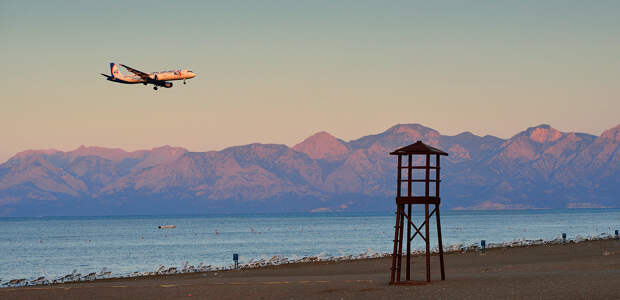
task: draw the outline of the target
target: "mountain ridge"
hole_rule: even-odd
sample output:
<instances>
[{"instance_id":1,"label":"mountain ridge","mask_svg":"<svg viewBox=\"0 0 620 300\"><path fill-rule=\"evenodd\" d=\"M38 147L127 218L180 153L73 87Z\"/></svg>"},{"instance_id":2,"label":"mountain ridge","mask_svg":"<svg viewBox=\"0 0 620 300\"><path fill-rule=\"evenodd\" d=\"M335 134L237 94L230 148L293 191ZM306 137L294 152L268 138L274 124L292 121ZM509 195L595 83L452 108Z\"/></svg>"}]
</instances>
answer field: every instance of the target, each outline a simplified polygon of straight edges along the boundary
<instances>
[{"instance_id":1,"label":"mountain ridge","mask_svg":"<svg viewBox=\"0 0 620 300\"><path fill-rule=\"evenodd\" d=\"M418 124L397 124L382 132L361 137L347 142L323 131L312 135L292 147L278 144L252 144L229 147L219 151L191 152L184 148L167 146L129 152L118 148L90 147L83 146L66 152L53 149L21 151L0 165L0 216L58 215L67 214L136 214L164 211L178 213L236 212L240 210L271 211L392 210L395 185L395 159L387 154L393 150L420 140L450 153L442 165L442 204L450 209L505 209L591 207L619 207L620 203L616 196L620 191L620 124L605 131L599 136L573 132L562 132L546 124L530 127L506 139L488 135L481 137L467 131L452 136L442 135L434 129Z\"/></svg>"}]
</instances>

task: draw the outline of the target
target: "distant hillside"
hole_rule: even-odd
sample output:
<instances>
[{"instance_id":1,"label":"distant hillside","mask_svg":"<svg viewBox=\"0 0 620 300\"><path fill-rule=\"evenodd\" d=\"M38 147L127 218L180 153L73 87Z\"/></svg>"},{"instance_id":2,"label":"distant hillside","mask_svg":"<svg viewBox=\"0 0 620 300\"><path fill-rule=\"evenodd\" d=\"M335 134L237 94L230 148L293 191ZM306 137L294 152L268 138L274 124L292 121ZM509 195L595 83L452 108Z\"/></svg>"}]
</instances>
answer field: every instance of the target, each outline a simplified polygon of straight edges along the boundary
<instances>
[{"instance_id":1,"label":"distant hillside","mask_svg":"<svg viewBox=\"0 0 620 300\"><path fill-rule=\"evenodd\" d=\"M19 153L0 166L0 216L83 215L236 212L240 213L327 210L392 210L394 205L395 175L395 158L387 154L393 150L420 140L450 153L442 165L442 204L448 209L498 209L596 207L620 207L620 125L606 131L600 136L578 133L564 133L546 125L529 128L506 140L491 136L480 137L468 132L453 136L440 135L437 131L418 124L398 124L383 132L346 142L325 132L317 133L291 148L284 145L259 144L231 147L221 151L193 152L169 146L133 152L97 147L83 147L67 152L52 150L30 150Z\"/></svg>"}]
</instances>

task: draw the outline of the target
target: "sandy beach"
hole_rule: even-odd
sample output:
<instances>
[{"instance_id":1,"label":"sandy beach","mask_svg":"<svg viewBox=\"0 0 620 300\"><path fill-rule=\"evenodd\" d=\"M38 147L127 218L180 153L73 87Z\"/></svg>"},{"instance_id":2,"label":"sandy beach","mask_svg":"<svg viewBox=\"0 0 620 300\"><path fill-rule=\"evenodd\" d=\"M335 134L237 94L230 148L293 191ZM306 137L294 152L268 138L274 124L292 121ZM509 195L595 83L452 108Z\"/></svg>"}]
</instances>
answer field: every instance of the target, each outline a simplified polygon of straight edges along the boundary
<instances>
[{"instance_id":1,"label":"sandy beach","mask_svg":"<svg viewBox=\"0 0 620 300\"><path fill-rule=\"evenodd\" d=\"M90 282L59 284L55 285L0 289L0 299L174 299L187 298L210 299L397 299L406 296L439 299L504 299L509 298L616 299L620 298L620 243L612 240L524 247L488 249L484 255L479 252L451 253L445 256L447 281L439 281L437 256L432 258L433 273L431 284L412 286L389 286L390 257L350 261L302 263L251 269L132 278L107 279ZM423 279L421 256L415 258L413 268L416 279Z\"/></svg>"}]
</instances>

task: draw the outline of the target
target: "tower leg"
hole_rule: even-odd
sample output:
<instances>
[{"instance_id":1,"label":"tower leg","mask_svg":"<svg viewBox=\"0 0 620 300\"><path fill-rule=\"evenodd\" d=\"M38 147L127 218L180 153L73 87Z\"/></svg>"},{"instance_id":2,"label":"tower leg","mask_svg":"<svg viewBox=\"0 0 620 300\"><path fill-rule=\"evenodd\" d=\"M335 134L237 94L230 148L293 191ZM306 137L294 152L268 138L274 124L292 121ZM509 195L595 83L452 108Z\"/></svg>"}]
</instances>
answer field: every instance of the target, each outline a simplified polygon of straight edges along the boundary
<instances>
[{"instance_id":1,"label":"tower leg","mask_svg":"<svg viewBox=\"0 0 620 300\"><path fill-rule=\"evenodd\" d=\"M444 262L443 253L443 249L441 231L440 219L439 204L436 204L436 213L435 211L436 216L437 230L438 236L438 240L439 254L440 262L441 280L445 280Z\"/></svg>"},{"instance_id":2,"label":"tower leg","mask_svg":"<svg viewBox=\"0 0 620 300\"><path fill-rule=\"evenodd\" d=\"M410 264L411 258L410 260L411 252L411 223L407 221L407 245L406 249L407 253L406 260L406 279L408 282L411 278ZM407 204L408 208L408 213L409 219L413 219L411 213L412 215L412 204Z\"/></svg>"},{"instance_id":3,"label":"tower leg","mask_svg":"<svg viewBox=\"0 0 620 300\"><path fill-rule=\"evenodd\" d=\"M430 269L430 250L429 229L429 203L425 204L425 222L426 220L425 227L426 248L426 278L427 282L431 282Z\"/></svg>"},{"instance_id":4,"label":"tower leg","mask_svg":"<svg viewBox=\"0 0 620 300\"><path fill-rule=\"evenodd\" d=\"M400 226L399 235L399 244L398 263L397 261L398 267L398 271L396 275L396 281L400 283L400 278L402 266L402 255L403 245L403 241L404 213L404 204L400 204L402 205L399 205L400 215L400 223L399 228Z\"/></svg>"},{"instance_id":5,"label":"tower leg","mask_svg":"<svg viewBox=\"0 0 620 300\"><path fill-rule=\"evenodd\" d=\"M398 252L398 242L399 242L398 238L399 234L400 212L397 205L396 218L396 220L394 228L395 233L394 238L394 246L392 258L392 265L390 283L394 283L395 281L395 276L397 269L396 263L397 259Z\"/></svg>"}]
</instances>

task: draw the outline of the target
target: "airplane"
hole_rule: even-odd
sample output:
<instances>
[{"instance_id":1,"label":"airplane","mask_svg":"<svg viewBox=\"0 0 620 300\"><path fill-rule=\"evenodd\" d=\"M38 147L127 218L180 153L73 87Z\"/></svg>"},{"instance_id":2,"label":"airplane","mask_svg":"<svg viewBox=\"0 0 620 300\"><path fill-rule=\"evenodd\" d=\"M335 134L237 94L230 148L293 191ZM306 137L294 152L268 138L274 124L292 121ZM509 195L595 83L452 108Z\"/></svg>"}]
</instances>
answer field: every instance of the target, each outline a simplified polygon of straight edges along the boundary
<instances>
[{"instance_id":1,"label":"airplane","mask_svg":"<svg viewBox=\"0 0 620 300\"><path fill-rule=\"evenodd\" d=\"M153 89L158 91L158 87L172 88L173 83L168 81L183 80L183 84L186 84L186 80L193 78L197 75L189 70L164 71L160 72L146 73L127 66L123 64L120 64L134 75L123 75L118 69L117 65L114 63L110 63L110 75L100 73L110 81L127 84L142 84L146 85L150 83L154 85Z\"/></svg>"}]
</instances>

